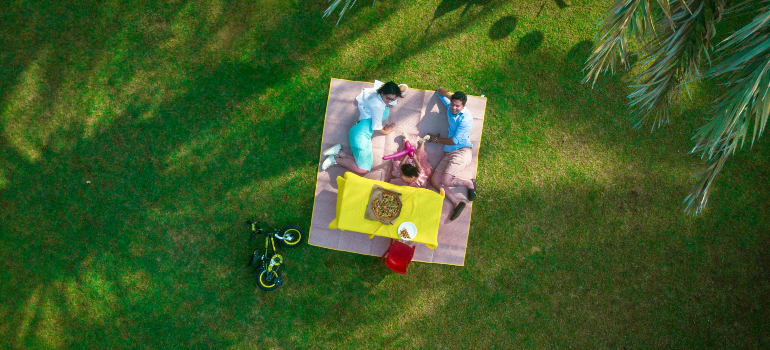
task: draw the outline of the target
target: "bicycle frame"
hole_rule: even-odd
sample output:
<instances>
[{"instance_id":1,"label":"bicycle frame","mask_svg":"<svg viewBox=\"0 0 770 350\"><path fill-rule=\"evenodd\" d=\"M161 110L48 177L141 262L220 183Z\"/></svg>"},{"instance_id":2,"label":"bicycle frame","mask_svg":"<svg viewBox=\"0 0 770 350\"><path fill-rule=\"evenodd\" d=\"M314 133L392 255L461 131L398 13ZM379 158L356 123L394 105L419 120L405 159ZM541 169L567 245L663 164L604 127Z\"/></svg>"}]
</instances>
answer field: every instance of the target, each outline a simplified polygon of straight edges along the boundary
<instances>
[{"instance_id":1,"label":"bicycle frame","mask_svg":"<svg viewBox=\"0 0 770 350\"><path fill-rule=\"evenodd\" d=\"M283 258L278 252L278 248L276 245L276 240L281 240L282 245L289 247L294 247L300 244L304 235L302 229L295 225L290 225L280 229L263 229L260 224L267 226L267 223L254 222L250 220L246 222L251 225L252 231L248 241L252 240L258 235L265 235L264 251L260 253L261 247L255 249L247 266L257 265L257 284L259 288L267 291L271 291L279 287L283 282L279 268L284 262Z\"/></svg>"},{"instance_id":2,"label":"bicycle frame","mask_svg":"<svg viewBox=\"0 0 770 350\"><path fill-rule=\"evenodd\" d=\"M277 239L278 231L275 233L266 232L259 226L257 222L250 222L252 229L252 233L249 239L250 241L255 237L260 234L265 234L265 251L260 257L264 267L269 269L269 271L272 271L272 268L281 264L283 259L277 252L275 241L276 237ZM272 257L269 253L271 247L273 252ZM268 266L265 260L270 260L269 266ZM282 237L278 239L282 239Z\"/></svg>"},{"instance_id":3,"label":"bicycle frame","mask_svg":"<svg viewBox=\"0 0 770 350\"><path fill-rule=\"evenodd\" d=\"M277 239L284 241L288 238L278 229L274 229L274 233L267 232L260 227L258 222L254 222L248 221L251 225L252 229L252 233L249 239L251 241L255 236L259 234L263 234L269 237ZM273 247L275 251L275 246L273 241Z\"/></svg>"},{"instance_id":4,"label":"bicycle frame","mask_svg":"<svg viewBox=\"0 0 770 350\"><path fill-rule=\"evenodd\" d=\"M249 265L256 264L258 257L259 264L256 271L266 271L266 281L276 287L282 284L282 279L279 272L279 267L283 262L282 256L278 254L275 239L276 234L264 231L257 222L248 222L251 224L252 232L249 239L250 241L258 235L265 234L265 240L264 251L260 256L258 247L255 251L249 264ZM257 278L259 279L262 272L259 272Z\"/></svg>"},{"instance_id":5,"label":"bicycle frame","mask_svg":"<svg viewBox=\"0 0 770 350\"><path fill-rule=\"evenodd\" d=\"M262 260L263 266L268 272L271 272L279 267L283 261L282 256L278 254L276 249L274 236L268 233L264 233L266 236L265 248L265 252L262 256ZM269 251L272 246L272 256L269 255Z\"/></svg>"}]
</instances>

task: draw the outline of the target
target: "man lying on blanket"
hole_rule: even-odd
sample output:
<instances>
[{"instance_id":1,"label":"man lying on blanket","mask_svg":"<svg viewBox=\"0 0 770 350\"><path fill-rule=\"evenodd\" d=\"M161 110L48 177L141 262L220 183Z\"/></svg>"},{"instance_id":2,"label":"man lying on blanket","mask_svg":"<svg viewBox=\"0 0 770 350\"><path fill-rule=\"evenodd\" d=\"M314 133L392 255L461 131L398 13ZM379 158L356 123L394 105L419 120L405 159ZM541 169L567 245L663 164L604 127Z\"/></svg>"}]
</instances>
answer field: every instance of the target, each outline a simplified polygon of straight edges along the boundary
<instances>
[{"instance_id":1,"label":"man lying on blanket","mask_svg":"<svg viewBox=\"0 0 770 350\"><path fill-rule=\"evenodd\" d=\"M436 134L428 134L429 141L444 144L444 150L445 154L430 179L431 184L437 189L444 189L447 197L455 208L450 218L453 221L459 217L467 203L456 198L448 187L466 186L468 190L468 200L472 201L476 197L475 184L475 179L463 179L455 176L472 163L472 144L470 140L470 134L473 124L473 119L469 110L465 106L467 99L466 94L460 91L450 94L444 87L439 87L437 91L438 97L447 108L448 126L448 135L444 138L440 137L440 133Z\"/></svg>"}]
</instances>

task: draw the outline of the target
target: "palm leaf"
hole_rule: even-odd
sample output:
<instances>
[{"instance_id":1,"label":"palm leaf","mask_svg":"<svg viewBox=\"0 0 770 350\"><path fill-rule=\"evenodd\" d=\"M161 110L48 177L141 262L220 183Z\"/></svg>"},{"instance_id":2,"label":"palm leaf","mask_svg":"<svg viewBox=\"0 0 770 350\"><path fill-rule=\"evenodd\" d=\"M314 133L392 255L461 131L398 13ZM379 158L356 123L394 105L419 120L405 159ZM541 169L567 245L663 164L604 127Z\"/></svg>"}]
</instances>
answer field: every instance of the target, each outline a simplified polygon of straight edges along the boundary
<instances>
[{"instance_id":1,"label":"palm leaf","mask_svg":"<svg viewBox=\"0 0 770 350\"><path fill-rule=\"evenodd\" d=\"M761 136L770 115L770 41L770 1L763 1L767 5L761 9L753 21L727 38L719 48L720 52L735 52L706 72L709 77L723 76L727 83L728 88L718 101L715 117L698 130L694 137L696 143L692 153L701 153L703 157L708 157L709 163L705 170L697 176L699 180L686 200L686 210L699 213L707 201L713 181L727 158L743 145L748 135L751 134L751 143Z\"/></svg>"},{"instance_id":2,"label":"palm leaf","mask_svg":"<svg viewBox=\"0 0 770 350\"><path fill-rule=\"evenodd\" d=\"M708 158L707 167L697 176L699 180L686 200L686 210L697 214L704 208L714 180L729 156L742 146L749 134L753 143L762 133L767 123L770 112L770 5L770 0L763 0L764 6L750 23L725 39L716 52L725 58L702 75L699 68L711 62L712 41L716 34L715 26L727 12L757 8L757 3L749 1L727 8L728 0L656 0L657 6L653 11L651 0L617 0L606 14L592 54L587 61L585 82L592 80L594 84L601 73L614 72L620 66L629 67L629 41L632 36L642 45L640 62L645 68L635 79L632 92L629 96L632 110L638 119L636 126L641 126L649 117L654 117L653 128L669 120L671 103L682 95L682 89L689 82L706 77L719 77L727 82L726 93L716 102L715 115L694 135L695 145L692 151Z\"/></svg>"},{"instance_id":3,"label":"palm leaf","mask_svg":"<svg viewBox=\"0 0 770 350\"><path fill-rule=\"evenodd\" d=\"M696 175L698 182L688 196L684 199L685 207L685 211L697 215L705 208L712 188L711 185L716 176L721 170L727 159L727 155L720 155L709 160L709 161L706 167L700 174Z\"/></svg>"},{"instance_id":4,"label":"palm leaf","mask_svg":"<svg viewBox=\"0 0 770 350\"><path fill-rule=\"evenodd\" d=\"M630 67L628 40L633 33L640 40L645 37L654 26L652 9L648 0L617 0L609 9L602 20L603 26L595 40L594 50L588 59L585 68L588 72L582 83L592 81L592 87L600 75L609 71L613 73L620 67L626 68ZM659 3L666 0L658 0Z\"/></svg>"},{"instance_id":5,"label":"palm leaf","mask_svg":"<svg viewBox=\"0 0 770 350\"><path fill-rule=\"evenodd\" d=\"M332 14L335 10L343 1L343 0L333 0L332 4L326 9L322 18L327 17ZM356 0L345 0L345 4L340 12L338 21L336 22L335 26L338 25L343 16L348 9L355 4Z\"/></svg>"},{"instance_id":6,"label":"palm leaf","mask_svg":"<svg viewBox=\"0 0 770 350\"><path fill-rule=\"evenodd\" d=\"M635 79L634 91L629 95L631 108L638 119L635 127L640 127L650 116L654 116L653 128L669 120L670 103L681 96L681 90L685 83L701 78L699 68L704 60L709 60L709 53L713 48L711 41L717 33L714 24L722 15L725 6L706 6L715 3L725 3L721 1L697 1L690 1L689 6L683 2L674 3L668 18L660 18L656 23L656 30L654 38L650 38L642 49L643 57L641 64L647 67Z\"/></svg>"},{"instance_id":7,"label":"palm leaf","mask_svg":"<svg viewBox=\"0 0 770 350\"><path fill-rule=\"evenodd\" d=\"M338 21L336 22L335 26L337 26L348 9L355 5L356 0L345 0L345 4L340 12ZM343 0L328 0L333 1L331 5L326 9L322 18L327 17L332 14L335 10L343 1ZM373 0L373 6L376 2L376 0Z\"/></svg>"}]
</instances>

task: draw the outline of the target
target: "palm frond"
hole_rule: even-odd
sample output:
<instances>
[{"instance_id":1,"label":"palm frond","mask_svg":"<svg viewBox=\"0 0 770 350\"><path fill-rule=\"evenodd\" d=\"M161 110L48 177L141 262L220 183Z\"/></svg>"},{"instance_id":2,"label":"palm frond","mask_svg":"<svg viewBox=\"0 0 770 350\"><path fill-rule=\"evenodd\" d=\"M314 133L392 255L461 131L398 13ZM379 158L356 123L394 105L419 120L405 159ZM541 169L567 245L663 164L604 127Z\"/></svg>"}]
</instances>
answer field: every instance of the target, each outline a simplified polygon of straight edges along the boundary
<instances>
[{"instance_id":1,"label":"palm frond","mask_svg":"<svg viewBox=\"0 0 770 350\"><path fill-rule=\"evenodd\" d=\"M329 0L334 2L326 9L322 18L327 17L332 14L335 10L343 1L343 0ZM356 0L344 0L345 3L345 4L340 12L338 21L336 22L335 26L338 25L343 16L348 9L355 4Z\"/></svg>"},{"instance_id":2,"label":"palm frond","mask_svg":"<svg viewBox=\"0 0 770 350\"><path fill-rule=\"evenodd\" d=\"M738 49L738 52L709 70L708 74L713 76L732 72L741 68L741 65L751 60L754 56L762 51L766 50L770 42L766 40L768 34L767 30L770 25L770 6L766 6L760 10L760 14L752 20L752 22L737 31L724 40L720 46L719 51L725 51L731 49Z\"/></svg>"},{"instance_id":3,"label":"palm frond","mask_svg":"<svg viewBox=\"0 0 770 350\"><path fill-rule=\"evenodd\" d=\"M626 68L630 67L629 58L629 36L634 35L640 40L646 36L648 32L654 28L654 22L652 7L649 0L617 0L610 8L602 20L603 26L596 38L594 50L588 59L585 68L588 72L582 83L592 81L592 87L600 75L609 71L613 73L620 67ZM667 6L661 7L668 17ZM656 0L660 4L667 0Z\"/></svg>"},{"instance_id":4,"label":"palm frond","mask_svg":"<svg viewBox=\"0 0 770 350\"><path fill-rule=\"evenodd\" d=\"M728 154L721 154L710 159L705 169L700 173L696 175L698 182L688 196L684 199L685 207L685 212L691 213L693 215L697 215L705 208L712 188L711 184L724 165L728 157Z\"/></svg>"},{"instance_id":5,"label":"palm frond","mask_svg":"<svg viewBox=\"0 0 770 350\"><path fill-rule=\"evenodd\" d=\"M697 175L698 181L685 201L685 211L700 213L707 203L713 182L729 156L742 146L751 134L751 144L761 135L770 117L770 0L747 0L738 4L727 0L616 0L602 19L603 25L595 40L594 50L584 66L587 73L582 83L592 81L592 87L601 73L614 72L620 66L629 68L629 42L632 36L641 44L639 64L646 68L636 76L629 99L632 110L638 119L636 126L641 126L645 121L654 116L653 128L668 120L672 103L681 96L688 83L705 77L716 78L726 82L727 88L722 96L715 101L714 116L692 136L696 146L690 151L708 159L705 169ZM758 11L752 21L728 37L714 50L712 42L716 34L716 25L726 15L747 10ZM711 64L711 54L716 54L717 64L702 74L700 68Z\"/></svg>"},{"instance_id":6,"label":"palm frond","mask_svg":"<svg viewBox=\"0 0 770 350\"><path fill-rule=\"evenodd\" d=\"M747 136L751 134L751 143L761 136L770 115L770 25L770 5L762 8L753 21L727 38L719 48L720 52L730 51L734 53L708 71L707 76L723 76L727 83L728 88L718 101L715 116L699 129L693 138L697 141L691 153L701 153L702 157L708 157L709 163L706 169L698 176L699 180L686 200L686 211L700 212L707 201L711 186L715 177L728 157L744 145Z\"/></svg>"},{"instance_id":7,"label":"palm frond","mask_svg":"<svg viewBox=\"0 0 770 350\"><path fill-rule=\"evenodd\" d=\"M671 102L680 97L683 85L700 77L699 67L704 59L709 61L709 53L713 48L711 42L716 33L715 24L724 12L724 1L691 0L687 3L683 1L673 3L669 18L659 18L655 24L657 29L654 36L642 48L643 58L641 64L648 67L635 78L634 90L629 96L634 113L638 117L636 127L641 127L650 116L656 117L651 127L655 128L668 121ZM719 3L723 6L708 6Z\"/></svg>"},{"instance_id":8,"label":"palm frond","mask_svg":"<svg viewBox=\"0 0 770 350\"><path fill-rule=\"evenodd\" d=\"M724 147L731 153L743 143L747 134L740 131L747 131L751 116L755 118L753 131L752 144L761 133L768 119L768 94L770 78L770 5L762 9L760 14L749 24L726 39L719 50L723 52L729 50L736 52L705 73L709 76L725 76L728 88L717 104L717 116L699 130L695 137L697 141L693 152L703 152L711 157ZM728 143L723 142L730 139Z\"/></svg>"}]
</instances>

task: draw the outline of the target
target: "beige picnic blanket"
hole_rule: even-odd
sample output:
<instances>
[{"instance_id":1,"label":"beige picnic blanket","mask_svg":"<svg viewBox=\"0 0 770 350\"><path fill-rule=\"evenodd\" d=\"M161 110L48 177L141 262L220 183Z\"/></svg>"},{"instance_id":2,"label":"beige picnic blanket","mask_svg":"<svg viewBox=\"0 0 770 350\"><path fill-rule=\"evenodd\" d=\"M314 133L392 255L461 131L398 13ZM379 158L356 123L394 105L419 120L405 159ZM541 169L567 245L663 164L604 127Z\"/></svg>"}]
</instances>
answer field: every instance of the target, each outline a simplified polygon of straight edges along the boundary
<instances>
[{"instance_id":1,"label":"beige picnic blanket","mask_svg":"<svg viewBox=\"0 0 770 350\"><path fill-rule=\"evenodd\" d=\"M365 234L328 228L329 224L335 217L337 190L336 178L343 175L346 169L340 166L334 166L325 171L320 171L320 164L325 158L320 152L340 142L343 150L349 153L348 131L358 121L359 113L354 99L362 89L372 87L373 83L331 79L322 142L319 149L319 163L312 220L309 235L309 244L332 249L377 256L383 255L391 240L384 237L375 237L371 239ZM435 90L426 91L411 87L391 110L387 122L396 124L396 130L387 135L372 136L374 164L366 178L389 182L391 160L382 160L383 156L397 153L403 142L401 135L404 131L415 146L418 138L428 133L447 135L448 131L446 108L436 96ZM432 250L422 244L417 244L413 261L419 261L463 266L469 233L473 202L469 204L457 221L448 221L453 208L449 200L444 200L438 236L438 247ZM459 176L475 179L486 101L484 97L468 96L467 106L474 119L471 141L473 145L473 161ZM427 143L425 148L430 162L435 169L444 154L442 144ZM464 186L452 189L458 199L465 200L467 193ZM458 90L448 85L449 91Z\"/></svg>"}]
</instances>

